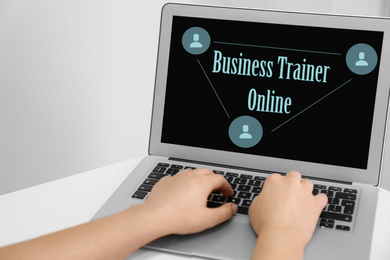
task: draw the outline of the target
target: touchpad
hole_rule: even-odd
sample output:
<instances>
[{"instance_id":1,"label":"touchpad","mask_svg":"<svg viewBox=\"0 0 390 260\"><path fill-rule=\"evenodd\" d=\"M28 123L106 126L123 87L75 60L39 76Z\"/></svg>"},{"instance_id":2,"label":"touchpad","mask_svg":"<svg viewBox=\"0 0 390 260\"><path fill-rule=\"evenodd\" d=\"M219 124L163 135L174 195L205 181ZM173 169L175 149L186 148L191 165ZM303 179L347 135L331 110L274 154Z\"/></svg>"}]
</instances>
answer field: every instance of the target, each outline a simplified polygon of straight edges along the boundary
<instances>
[{"instance_id":1,"label":"touchpad","mask_svg":"<svg viewBox=\"0 0 390 260\"><path fill-rule=\"evenodd\" d=\"M158 240L148 245L148 247L155 249L183 254L192 255L222 259L250 259L256 242L256 236L250 224L247 216L235 216L234 218L222 224L210 229L197 234L189 235L179 235L166 237Z\"/></svg>"}]
</instances>

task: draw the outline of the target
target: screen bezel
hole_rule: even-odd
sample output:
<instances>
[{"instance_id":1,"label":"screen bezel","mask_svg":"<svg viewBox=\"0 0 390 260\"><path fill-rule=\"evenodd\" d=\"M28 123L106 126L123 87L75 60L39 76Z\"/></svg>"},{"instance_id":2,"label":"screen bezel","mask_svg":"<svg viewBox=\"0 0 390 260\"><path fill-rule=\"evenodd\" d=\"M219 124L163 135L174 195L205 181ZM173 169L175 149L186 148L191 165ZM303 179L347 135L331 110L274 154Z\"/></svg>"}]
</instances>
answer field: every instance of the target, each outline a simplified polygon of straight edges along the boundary
<instances>
[{"instance_id":1,"label":"screen bezel","mask_svg":"<svg viewBox=\"0 0 390 260\"><path fill-rule=\"evenodd\" d=\"M275 172L286 172L292 169L299 170L303 175L308 176L350 182L357 182L375 185L379 184L384 144L390 81L390 73L385 73L390 70L390 65L385 62L390 54L389 48L385 48L390 44L388 36L390 28L390 20L382 18L373 18L350 16L328 15L264 10L242 9L219 7L186 5L178 4L168 4L163 7L162 15L159 46L156 75L154 100L149 151L150 155L156 155L217 164ZM376 98L367 169L359 169L284 159L216 150L171 144L161 142L161 138L164 110L164 105L172 25L173 16L179 16L256 22L334 28L380 31L384 32Z\"/></svg>"}]
</instances>

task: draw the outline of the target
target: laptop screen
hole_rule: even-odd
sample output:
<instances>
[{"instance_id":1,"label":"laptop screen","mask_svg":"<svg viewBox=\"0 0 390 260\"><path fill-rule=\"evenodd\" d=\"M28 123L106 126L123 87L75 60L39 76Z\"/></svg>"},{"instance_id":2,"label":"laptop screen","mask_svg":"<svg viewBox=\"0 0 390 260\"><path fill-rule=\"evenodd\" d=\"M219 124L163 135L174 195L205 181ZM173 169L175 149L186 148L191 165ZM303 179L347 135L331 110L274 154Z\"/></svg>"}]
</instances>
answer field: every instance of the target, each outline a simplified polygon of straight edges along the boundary
<instances>
[{"instance_id":1,"label":"laptop screen","mask_svg":"<svg viewBox=\"0 0 390 260\"><path fill-rule=\"evenodd\" d=\"M174 16L172 22L161 139L162 143L255 155L361 169L367 169L383 36L383 32L319 27Z\"/></svg>"}]
</instances>

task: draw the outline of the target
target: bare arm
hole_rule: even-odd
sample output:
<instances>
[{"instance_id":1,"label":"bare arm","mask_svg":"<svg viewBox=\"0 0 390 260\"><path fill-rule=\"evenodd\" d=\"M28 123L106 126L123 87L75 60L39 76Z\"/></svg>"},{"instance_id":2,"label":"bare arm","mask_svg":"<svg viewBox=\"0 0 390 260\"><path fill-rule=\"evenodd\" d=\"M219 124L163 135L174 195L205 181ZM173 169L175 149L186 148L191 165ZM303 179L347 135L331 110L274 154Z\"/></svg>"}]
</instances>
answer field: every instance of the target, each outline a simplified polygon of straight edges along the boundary
<instances>
[{"instance_id":1,"label":"bare arm","mask_svg":"<svg viewBox=\"0 0 390 260\"><path fill-rule=\"evenodd\" d=\"M25 242L0 249L0 259L121 259L143 245L165 234L157 228L158 221L152 218L151 215L145 207L141 206L136 206L122 212L90 223L81 225ZM145 228L145 225L150 228Z\"/></svg>"},{"instance_id":2,"label":"bare arm","mask_svg":"<svg viewBox=\"0 0 390 260\"><path fill-rule=\"evenodd\" d=\"M270 260L289 260L302 259L305 248L313 233L320 214L322 210L326 205L327 199L326 195L322 194L315 196L312 195L313 185L309 180L301 180L301 173L294 171L289 171L285 177L278 174L273 174L268 177L260 194L253 202L249 210L249 214L253 228L258 235L257 243L253 254L252 259L257 260L263 259Z\"/></svg>"},{"instance_id":3,"label":"bare arm","mask_svg":"<svg viewBox=\"0 0 390 260\"><path fill-rule=\"evenodd\" d=\"M217 208L210 209L206 207L206 199L212 190L217 189L230 197L233 193L232 189L224 178L205 169L201 169L193 171L186 170L173 177L166 177L156 184L147 200L144 204L133 207L109 217L22 243L0 249L0 259L122 259L144 245L160 237L171 234L181 234L196 233L216 225L232 217L237 209L236 205L229 203ZM253 202L249 212L252 225L258 236L257 244L253 254L253 259L279 260L288 259L301 259L306 245L310 239L319 215L327 200L326 196L322 194L314 197L311 193L313 187L310 181L306 180L301 181L299 172L288 172L286 177L275 174L268 177L261 194ZM180 200L174 199L177 193L182 194Z\"/></svg>"},{"instance_id":4,"label":"bare arm","mask_svg":"<svg viewBox=\"0 0 390 260\"><path fill-rule=\"evenodd\" d=\"M233 192L226 180L222 176L217 175L206 169L200 169L195 171L187 170L182 172L173 177L166 177L156 184L147 200L144 204L132 207L124 211L108 217L35 239L3 248L0 248L0 259L113 259L122 259L146 244L160 237L171 234L185 234L198 232L214 226L232 217L238 208L230 202L218 208L211 209L206 207L206 200L211 191L218 189L227 196L231 196ZM182 194L179 200L173 195Z\"/></svg>"}]
</instances>

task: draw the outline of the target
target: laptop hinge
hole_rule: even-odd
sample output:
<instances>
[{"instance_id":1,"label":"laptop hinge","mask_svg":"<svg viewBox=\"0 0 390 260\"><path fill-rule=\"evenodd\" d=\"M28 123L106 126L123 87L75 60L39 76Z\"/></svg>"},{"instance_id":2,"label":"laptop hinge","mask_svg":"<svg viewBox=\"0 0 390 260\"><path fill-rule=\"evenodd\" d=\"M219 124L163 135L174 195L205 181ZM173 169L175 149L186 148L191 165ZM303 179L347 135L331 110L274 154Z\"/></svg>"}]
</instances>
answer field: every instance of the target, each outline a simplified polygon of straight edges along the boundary
<instances>
[{"instance_id":1,"label":"laptop hinge","mask_svg":"<svg viewBox=\"0 0 390 260\"><path fill-rule=\"evenodd\" d=\"M278 173L284 175L287 173L283 172L279 172L266 170L262 169L258 169L242 167L214 163L199 161L185 159L170 157L167 159L181 162L190 163L202 164L208 166L217 167L230 168L234 170L238 170L262 173L267 174ZM339 180L329 179L303 175L302 177L311 180L327 182L348 185L352 185L352 182L343 181Z\"/></svg>"}]
</instances>

